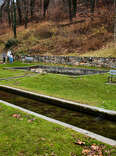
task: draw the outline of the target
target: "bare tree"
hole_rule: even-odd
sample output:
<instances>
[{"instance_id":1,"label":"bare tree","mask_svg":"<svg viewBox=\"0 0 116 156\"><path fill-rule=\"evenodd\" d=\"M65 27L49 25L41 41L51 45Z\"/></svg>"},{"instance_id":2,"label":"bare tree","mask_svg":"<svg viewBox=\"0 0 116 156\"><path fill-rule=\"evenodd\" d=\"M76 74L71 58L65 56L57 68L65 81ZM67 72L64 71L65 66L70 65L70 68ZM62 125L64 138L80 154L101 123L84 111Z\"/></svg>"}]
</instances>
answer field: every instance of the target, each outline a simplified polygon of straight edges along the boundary
<instances>
[{"instance_id":1,"label":"bare tree","mask_svg":"<svg viewBox=\"0 0 116 156\"><path fill-rule=\"evenodd\" d=\"M25 28L27 28L28 20L28 5L27 0L23 0L24 10L24 22Z\"/></svg>"},{"instance_id":2,"label":"bare tree","mask_svg":"<svg viewBox=\"0 0 116 156\"><path fill-rule=\"evenodd\" d=\"M42 0L42 4L43 16L45 19L47 9L48 9L49 4L50 0Z\"/></svg>"},{"instance_id":3,"label":"bare tree","mask_svg":"<svg viewBox=\"0 0 116 156\"><path fill-rule=\"evenodd\" d=\"M21 24L22 24L22 15L21 4L21 0L16 0L16 3L18 15L18 23Z\"/></svg>"},{"instance_id":4,"label":"bare tree","mask_svg":"<svg viewBox=\"0 0 116 156\"><path fill-rule=\"evenodd\" d=\"M11 15L10 4L10 0L7 0L7 5L6 9L8 17L8 22L10 28L11 26Z\"/></svg>"},{"instance_id":5,"label":"bare tree","mask_svg":"<svg viewBox=\"0 0 116 156\"><path fill-rule=\"evenodd\" d=\"M35 0L30 0L30 9L31 19L33 17L34 13L35 4Z\"/></svg>"},{"instance_id":6,"label":"bare tree","mask_svg":"<svg viewBox=\"0 0 116 156\"><path fill-rule=\"evenodd\" d=\"M73 16L76 17L77 7L77 0L72 0L73 8Z\"/></svg>"},{"instance_id":7,"label":"bare tree","mask_svg":"<svg viewBox=\"0 0 116 156\"><path fill-rule=\"evenodd\" d=\"M0 3L0 21L2 24L3 11L3 9L7 2L6 0L1 0Z\"/></svg>"},{"instance_id":8,"label":"bare tree","mask_svg":"<svg viewBox=\"0 0 116 156\"><path fill-rule=\"evenodd\" d=\"M13 9L13 26L14 38L18 37L17 36L16 33L16 4L15 0L12 1Z\"/></svg>"}]
</instances>

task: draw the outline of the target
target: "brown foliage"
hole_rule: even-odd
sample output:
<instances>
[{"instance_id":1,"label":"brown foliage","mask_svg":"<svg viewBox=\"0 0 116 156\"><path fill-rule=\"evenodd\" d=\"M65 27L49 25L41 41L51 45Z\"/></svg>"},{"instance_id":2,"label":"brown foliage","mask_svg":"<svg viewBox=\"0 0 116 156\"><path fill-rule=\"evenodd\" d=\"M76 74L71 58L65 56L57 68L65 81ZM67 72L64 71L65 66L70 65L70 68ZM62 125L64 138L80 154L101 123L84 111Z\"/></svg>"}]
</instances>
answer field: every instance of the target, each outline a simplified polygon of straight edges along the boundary
<instances>
[{"instance_id":1,"label":"brown foliage","mask_svg":"<svg viewBox=\"0 0 116 156\"><path fill-rule=\"evenodd\" d=\"M23 35L23 40L26 40L30 37L31 33L32 32L28 32Z\"/></svg>"},{"instance_id":2,"label":"brown foliage","mask_svg":"<svg viewBox=\"0 0 116 156\"><path fill-rule=\"evenodd\" d=\"M5 24L0 24L0 35L6 34L9 30L8 26Z\"/></svg>"},{"instance_id":3,"label":"brown foliage","mask_svg":"<svg viewBox=\"0 0 116 156\"><path fill-rule=\"evenodd\" d=\"M49 19L53 21L58 22L63 21L63 20L68 18L68 13L67 12L62 5L60 5L55 8L54 9L52 8L49 13Z\"/></svg>"},{"instance_id":4,"label":"brown foliage","mask_svg":"<svg viewBox=\"0 0 116 156\"><path fill-rule=\"evenodd\" d=\"M37 28L35 32L33 34L36 38L41 39L46 39L51 37L52 35L52 31L51 33L50 29L48 25L42 25L41 27Z\"/></svg>"}]
</instances>

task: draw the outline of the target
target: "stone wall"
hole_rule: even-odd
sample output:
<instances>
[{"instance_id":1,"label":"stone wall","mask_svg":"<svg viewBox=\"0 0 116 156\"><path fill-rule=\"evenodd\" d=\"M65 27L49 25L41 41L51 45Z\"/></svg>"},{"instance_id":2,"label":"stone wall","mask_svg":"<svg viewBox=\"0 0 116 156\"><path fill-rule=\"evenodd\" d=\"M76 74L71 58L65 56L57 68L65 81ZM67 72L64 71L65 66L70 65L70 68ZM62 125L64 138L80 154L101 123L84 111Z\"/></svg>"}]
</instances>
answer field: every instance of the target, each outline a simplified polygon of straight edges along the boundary
<instances>
[{"instance_id":1,"label":"stone wall","mask_svg":"<svg viewBox=\"0 0 116 156\"><path fill-rule=\"evenodd\" d=\"M33 58L32 60L35 62L40 62L49 63L60 64L75 65L93 66L100 67L112 67L116 66L116 58L111 58L95 57L84 57L68 56L36 56L31 58ZM25 61L29 61L27 60L29 59L25 60ZM26 58L28 58L27 56Z\"/></svg>"}]
</instances>

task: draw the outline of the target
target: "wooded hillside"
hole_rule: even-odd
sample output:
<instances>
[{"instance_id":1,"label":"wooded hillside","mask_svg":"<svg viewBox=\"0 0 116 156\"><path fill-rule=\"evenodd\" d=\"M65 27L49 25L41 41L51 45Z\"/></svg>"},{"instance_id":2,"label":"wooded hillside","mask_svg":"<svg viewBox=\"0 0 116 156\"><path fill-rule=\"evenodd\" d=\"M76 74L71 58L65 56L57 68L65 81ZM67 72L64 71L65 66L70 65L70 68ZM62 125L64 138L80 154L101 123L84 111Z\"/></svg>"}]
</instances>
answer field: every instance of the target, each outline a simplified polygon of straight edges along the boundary
<instances>
[{"instance_id":1,"label":"wooded hillside","mask_svg":"<svg viewBox=\"0 0 116 156\"><path fill-rule=\"evenodd\" d=\"M0 34L5 36L0 37L0 43L1 47L11 38L17 38L18 42L18 45L13 47L17 52L22 51L35 51L40 54L49 53L57 55L63 54L76 53L84 53L88 51L97 50L107 45L107 43L112 42L114 38L114 33L115 11L115 0L0 0ZM13 34L10 33L9 37L4 34L11 32L12 29Z\"/></svg>"}]
</instances>

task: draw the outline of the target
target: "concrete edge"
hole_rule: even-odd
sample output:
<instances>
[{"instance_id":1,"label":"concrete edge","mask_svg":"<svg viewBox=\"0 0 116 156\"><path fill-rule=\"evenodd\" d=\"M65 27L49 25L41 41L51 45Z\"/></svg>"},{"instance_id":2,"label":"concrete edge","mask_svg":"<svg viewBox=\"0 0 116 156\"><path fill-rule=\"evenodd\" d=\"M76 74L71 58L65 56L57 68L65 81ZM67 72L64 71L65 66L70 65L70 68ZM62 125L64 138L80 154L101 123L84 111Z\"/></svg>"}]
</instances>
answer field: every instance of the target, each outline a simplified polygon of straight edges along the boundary
<instances>
[{"instance_id":1,"label":"concrete edge","mask_svg":"<svg viewBox=\"0 0 116 156\"><path fill-rule=\"evenodd\" d=\"M23 78L27 76L33 76L34 74L34 76L38 74L35 73L31 75L24 75L11 77L5 78L0 78L0 81L4 80L8 80L20 78Z\"/></svg>"},{"instance_id":2,"label":"concrete edge","mask_svg":"<svg viewBox=\"0 0 116 156\"><path fill-rule=\"evenodd\" d=\"M102 136L86 130L79 128L63 122L53 119L37 113L33 112L18 106L12 104L4 101L2 100L0 100L0 103L2 103L13 108L18 109L24 112L35 116L41 118L50 122L58 124L67 128L69 128L75 131L90 137L99 141L103 143L110 144L108 145L116 146L116 141Z\"/></svg>"},{"instance_id":3,"label":"concrete edge","mask_svg":"<svg viewBox=\"0 0 116 156\"><path fill-rule=\"evenodd\" d=\"M0 78L0 81L5 80L9 80L18 78L22 78L26 76L24 75L20 76L18 76L5 78Z\"/></svg>"},{"instance_id":4,"label":"concrete edge","mask_svg":"<svg viewBox=\"0 0 116 156\"><path fill-rule=\"evenodd\" d=\"M77 69L82 70L95 71L103 72L104 73L110 71L108 70L104 70L100 69L102 70L98 69L93 69L83 68L69 67L59 66L55 66L51 65L53 66L45 65L33 65L31 66L17 67L5 67L2 69L23 69L27 68L28 70L28 68L39 67L37 66L41 67L39 66L48 67L52 67L57 68L55 67L60 67L64 69L66 68L71 69Z\"/></svg>"},{"instance_id":5,"label":"concrete edge","mask_svg":"<svg viewBox=\"0 0 116 156\"><path fill-rule=\"evenodd\" d=\"M45 95L32 92L16 88L3 85L0 85L0 87L3 87L4 88L13 90L24 93L31 95L32 95L42 98L47 99L51 101L55 101L63 103L68 104L69 107L72 106L80 108L84 110L86 109L87 110L93 111L94 113L97 112L103 114L105 114L112 118L116 120L116 111L110 110L105 109L93 106L90 106L86 104L82 104L71 101L66 100L62 99L49 96Z\"/></svg>"}]
</instances>

